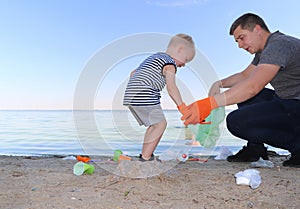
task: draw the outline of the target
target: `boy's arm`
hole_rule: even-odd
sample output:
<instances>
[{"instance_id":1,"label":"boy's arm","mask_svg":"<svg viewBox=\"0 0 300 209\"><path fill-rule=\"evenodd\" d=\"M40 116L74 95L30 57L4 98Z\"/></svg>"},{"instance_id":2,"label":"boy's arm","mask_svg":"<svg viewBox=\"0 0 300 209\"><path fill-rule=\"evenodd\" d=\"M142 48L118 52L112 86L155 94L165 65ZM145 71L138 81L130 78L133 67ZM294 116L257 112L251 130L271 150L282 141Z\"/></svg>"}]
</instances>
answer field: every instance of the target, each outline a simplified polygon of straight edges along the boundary
<instances>
[{"instance_id":1,"label":"boy's arm","mask_svg":"<svg viewBox=\"0 0 300 209\"><path fill-rule=\"evenodd\" d=\"M163 73L165 77L166 81L166 85L168 93L176 105L179 106L183 104L183 101L180 93L179 90L176 85L175 78L176 78L175 75L176 70L174 66L172 65L166 65L163 69Z\"/></svg>"},{"instance_id":2,"label":"boy's arm","mask_svg":"<svg viewBox=\"0 0 300 209\"><path fill-rule=\"evenodd\" d=\"M136 72L136 70L135 68L132 72L131 70L130 77L132 77L135 72Z\"/></svg>"}]
</instances>

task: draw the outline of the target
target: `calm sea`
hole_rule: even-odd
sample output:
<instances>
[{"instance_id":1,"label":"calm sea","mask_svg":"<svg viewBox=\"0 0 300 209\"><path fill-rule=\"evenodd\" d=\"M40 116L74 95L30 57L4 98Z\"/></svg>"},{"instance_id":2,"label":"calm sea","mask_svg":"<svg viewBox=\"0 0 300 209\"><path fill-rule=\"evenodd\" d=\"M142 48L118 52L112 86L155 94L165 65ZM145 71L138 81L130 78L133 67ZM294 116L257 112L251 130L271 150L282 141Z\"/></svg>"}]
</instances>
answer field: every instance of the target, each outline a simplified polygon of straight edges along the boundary
<instances>
[{"instance_id":1,"label":"calm sea","mask_svg":"<svg viewBox=\"0 0 300 209\"><path fill-rule=\"evenodd\" d=\"M145 131L145 127L140 127L128 111L34 111L19 111L0 111L0 155L24 155L28 156L37 155L80 155L80 154L109 156L113 155L114 150L119 149L125 153L131 155L137 155L141 152L143 137ZM201 146L189 146L191 135L190 129L184 127L179 119L180 117L178 111L165 111L168 123L167 128L155 152L157 155L174 150L188 150L190 154L211 155L216 155L222 146L228 147L232 151L236 153L246 142L233 136L228 132L224 123L220 127L220 137L215 147L209 148L205 148ZM282 150L270 148L283 154L288 153Z\"/></svg>"}]
</instances>

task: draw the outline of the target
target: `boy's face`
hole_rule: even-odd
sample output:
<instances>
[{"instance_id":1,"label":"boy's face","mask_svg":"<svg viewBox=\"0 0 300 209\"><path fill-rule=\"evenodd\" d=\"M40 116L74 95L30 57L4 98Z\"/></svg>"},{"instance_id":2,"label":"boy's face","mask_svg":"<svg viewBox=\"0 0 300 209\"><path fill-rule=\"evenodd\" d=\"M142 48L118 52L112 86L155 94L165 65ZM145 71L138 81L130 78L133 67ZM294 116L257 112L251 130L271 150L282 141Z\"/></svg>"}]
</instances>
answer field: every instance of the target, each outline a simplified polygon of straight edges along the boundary
<instances>
[{"instance_id":1,"label":"boy's face","mask_svg":"<svg viewBox=\"0 0 300 209\"><path fill-rule=\"evenodd\" d=\"M179 47L176 52L176 57L174 59L177 66L178 67L184 67L186 63L190 62L193 58L195 54L194 50L189 49L186 47Z\"/></svg>"}]
</instances>

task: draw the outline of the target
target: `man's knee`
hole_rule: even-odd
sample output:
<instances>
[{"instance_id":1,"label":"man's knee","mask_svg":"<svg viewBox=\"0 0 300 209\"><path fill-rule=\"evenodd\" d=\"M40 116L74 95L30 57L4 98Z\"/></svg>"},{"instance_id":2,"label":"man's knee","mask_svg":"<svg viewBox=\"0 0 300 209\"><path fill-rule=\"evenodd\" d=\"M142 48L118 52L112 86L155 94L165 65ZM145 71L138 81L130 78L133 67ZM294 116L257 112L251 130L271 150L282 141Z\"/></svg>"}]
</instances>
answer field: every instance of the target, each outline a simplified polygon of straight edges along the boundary
<instances>
[{"instance_id":1,"label":"man's knee","mask_svg":"<svg viewBox=\"0 0 300 209\"><path fill-rule=\"evenodd\" d=\"M239 108L240 108L251 105L261 103L259 102L264 102L273 100L275 95L275 94L274 90L266 88L265 88L255 96L241 103L237 104Z\"/></svg>"},{"instance_id":2,"label":"man's knee","mask_svg":"<svg viewBox=\"0 0 300 209\"><path fill-rule=\"evenodd\" d=\"M241 127L243 122L241 121L243 121L239 115L239 111L237 110L235 111L234 111L228 114L228 116L226 118L227 129L234 135L239 135L239 134L241 131L242 127Z\"/></svg>"}]
</instances>

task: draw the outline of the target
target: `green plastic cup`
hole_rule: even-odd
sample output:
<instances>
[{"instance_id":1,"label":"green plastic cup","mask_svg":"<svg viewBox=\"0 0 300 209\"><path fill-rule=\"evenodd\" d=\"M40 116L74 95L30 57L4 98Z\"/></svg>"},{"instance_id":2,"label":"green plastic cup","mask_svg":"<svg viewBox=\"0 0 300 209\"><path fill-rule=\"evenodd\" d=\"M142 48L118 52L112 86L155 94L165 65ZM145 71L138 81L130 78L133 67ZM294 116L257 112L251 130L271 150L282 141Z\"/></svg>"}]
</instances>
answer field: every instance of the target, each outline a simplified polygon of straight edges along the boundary
<instances>
[{"instance_id":1,"label":"green plastic cup","mask_svg":"<svg viewBox=\"0 0 300 209\"><path fill-rule=\"evenodd\" d=\"M114 153L113 159L116 163L119 159L119 157L124 153L120 150L115 150Z\"/></svg>"},{"instance_id":2,"label":"green plastic cup","mask_svg":"<svg viewBox=\"0 0 300 209\"><path fill-rule=\"evenodd\" d=\"M79 176L80 175L85 174L83 173L89 174L93 174L94 172L94 166L86 163L81 162L77 162L74 166L73 168L73 172L74 174Z\"/></svg>"}]
</instances>

